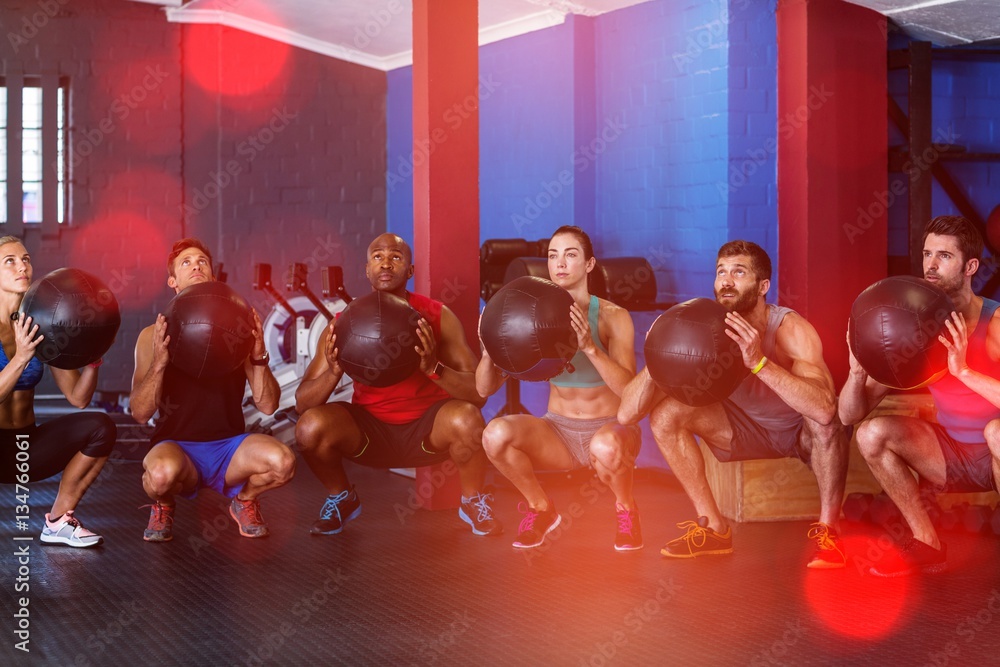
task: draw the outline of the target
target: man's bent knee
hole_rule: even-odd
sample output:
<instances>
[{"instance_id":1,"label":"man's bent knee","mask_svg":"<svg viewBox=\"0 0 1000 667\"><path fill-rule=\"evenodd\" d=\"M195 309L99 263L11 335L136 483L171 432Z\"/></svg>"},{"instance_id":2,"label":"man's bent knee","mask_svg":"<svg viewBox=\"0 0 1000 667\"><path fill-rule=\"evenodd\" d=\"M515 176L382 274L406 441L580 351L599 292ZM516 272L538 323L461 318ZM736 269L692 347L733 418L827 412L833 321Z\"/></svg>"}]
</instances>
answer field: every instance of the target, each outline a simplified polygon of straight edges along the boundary
<instances>
[{"instance_id":1,"label":"man's bent knee","mask_svg":"<svg viewBox=\"0 0 1000 667\"><path fill-rule=\"evenodd\" d=\"M830 424L824 424L808 419L804 419L803 424L803 428L811 444L813 450L826 450L846 447L847 441L846 436L845 427L836 420Z\"/></svg>"},{"instance_id":2,"label":"man's bent knee","mask_svg":"<svg viewBox=\"0 0 1000 667\"><path fill-rule=\"evenodd\" d=\"M673 399L667 398L655 406L650 413L650 426L654 433L669 432L675 431L686 423L688 416L692 413L690 408Z\"/></svg>"},{"instance_id":3,"label":"man's bent knee","mask_svg":"<svg viewBox=\"0 0 1000 667\"><path fill-rule=\"evenodd\" d=\"M286 483L293 478L295 471L296 461L294 453L287 447L283 443L280 447L276 447L270 458L270 468L282 483Z\"/></svg>"},{"instance_id":4,"label":"man's bent knee","mask_svg":"<svg viewBox=\"0 0 1000 667\"><path fill-rule=\"evenodd\" d=\"M995 419L988 422L984 430L984 435L986 442L994 456L998 456L1000 452L1000 419Z\"/></svg>"},{"instance_id":5,"label":"man's bent knee","mask_svg":"<svg viewBox=\"0 0 1000 667\"><path fill-rule=\"evenodd\" d=\"M159 495L169 493L175 486L179 480L181 472L180 468L172 462L160 461L146 467L144 477L150 490Z\"/></svg>"},{"instance_id":6,"label":"man's bent knee","mask_svg":"<svg viewBox=\"0 0 1000 667\"><path fill-rule=\"evenodd\" d=\"M876 417L863 422L855 428L855 437L859 451L866 460L878 457L884 451L887 439L886 425L882 419Z\"/></svg>"},{"instance_id":7,"label":"man's bent knee","mask_svg":"<svg viewBox=\"0 0 1000 667\"><path fill-rule=\"evenodd\" d=\"M301 415L296 424L295 431L295 437L300 447L304 450L308 450L314 448L322 436L325 424L325 420L319 410L312 408Z\"/></svg>"},{"instance_id":8,"label":"man's bent knee","mask_svg":"<svg viewBox=\"0 0 1000 667\"><path fill-rule=\"evenodd\" d=\"M448 427L459 433L468 434L478 440L478 433L481 433L485 427L485 423L481 413L480 409L471 403L463 401L457 401L448 405Z\"/></svg>"}]
</instances>

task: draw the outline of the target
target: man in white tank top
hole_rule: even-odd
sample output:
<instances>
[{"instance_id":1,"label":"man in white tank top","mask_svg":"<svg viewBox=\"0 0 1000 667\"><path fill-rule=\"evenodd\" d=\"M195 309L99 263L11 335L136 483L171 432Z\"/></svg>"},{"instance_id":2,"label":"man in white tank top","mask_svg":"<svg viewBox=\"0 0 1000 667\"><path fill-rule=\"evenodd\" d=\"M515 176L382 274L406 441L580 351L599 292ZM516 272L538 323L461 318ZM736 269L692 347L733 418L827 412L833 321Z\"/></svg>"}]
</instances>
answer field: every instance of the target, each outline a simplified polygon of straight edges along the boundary
<instances>
[{"instance_id":1,"label":"man in white tank top","mask_svg":"<svg viewBox=\"0 0 1000 667\"><path fill-rule=\"evenodd\" d=\"M771 276L771 260L759 245L746 241L732 241L723 245L718 252L714 289L716 300L728 309L726 334L739 345L743 363L751 372L727 400L702 407L691 407L665 395L654 383L646 367L625 389L618 415L621 423L631 425L649 413L651 429L663 454L694 505L698 519L677 524L685 532L660 550L664 556L679 558L732 553L732 530L716 503L706 477L704 459L694 436L700 437L719 461L796 457L810 466L817 478L821 503L819 521L812 525L807 536L816 541L816 549L808 568L841 568L847 563L836 530L844 492L847 464L847 438L836 414L836 397L833 380L823 358L821 340L812 325L794 311L765 303Z\"/></svg>"}]
</instances>

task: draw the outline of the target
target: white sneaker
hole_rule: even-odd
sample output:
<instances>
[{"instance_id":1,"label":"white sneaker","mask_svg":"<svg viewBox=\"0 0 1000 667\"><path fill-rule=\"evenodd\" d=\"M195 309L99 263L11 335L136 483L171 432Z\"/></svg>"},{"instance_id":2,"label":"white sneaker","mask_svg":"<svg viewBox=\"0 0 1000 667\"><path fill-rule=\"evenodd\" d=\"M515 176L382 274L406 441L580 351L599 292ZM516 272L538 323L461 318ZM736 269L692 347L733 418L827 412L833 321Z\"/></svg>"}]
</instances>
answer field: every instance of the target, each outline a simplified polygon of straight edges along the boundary
<instances>
[{"instance_id":1,"label":"white sneaker","mask_svg":"<svg viewBox=\"0 0 1000 667\"><path fill-rule=\"evenodd\" d=\"M51 544L61 544L80 548L96 546L102 544L104 538L84 528L73 514L73 510L69 510L57 521L53 523L48 512L45 516L45 523L40 538L41 542Z\"/></svg>"}]
</instances>

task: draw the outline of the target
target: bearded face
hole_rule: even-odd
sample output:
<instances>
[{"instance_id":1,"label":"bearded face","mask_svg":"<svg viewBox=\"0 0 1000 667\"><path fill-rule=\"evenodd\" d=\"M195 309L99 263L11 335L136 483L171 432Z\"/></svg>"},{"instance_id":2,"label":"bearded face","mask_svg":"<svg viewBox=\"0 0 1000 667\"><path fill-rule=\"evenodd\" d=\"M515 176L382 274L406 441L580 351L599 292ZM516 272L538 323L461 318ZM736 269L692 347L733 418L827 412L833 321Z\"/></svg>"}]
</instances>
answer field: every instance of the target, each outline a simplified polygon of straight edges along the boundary
<instances>
[{"instance_id":1,"label":"bearded face","mask_svg":"<svg viewBox=\"0 0 1000 667\"><path fill-rule=\"evenodd\" d=\"M760 284L759 280L749 285L741 288L735 285L725 287L721 289L716 286L715 293L716 300L728 310L732 312L736 312L742 315L746 315L753 309L757 302Z\"/></svg>"}]
</instances>

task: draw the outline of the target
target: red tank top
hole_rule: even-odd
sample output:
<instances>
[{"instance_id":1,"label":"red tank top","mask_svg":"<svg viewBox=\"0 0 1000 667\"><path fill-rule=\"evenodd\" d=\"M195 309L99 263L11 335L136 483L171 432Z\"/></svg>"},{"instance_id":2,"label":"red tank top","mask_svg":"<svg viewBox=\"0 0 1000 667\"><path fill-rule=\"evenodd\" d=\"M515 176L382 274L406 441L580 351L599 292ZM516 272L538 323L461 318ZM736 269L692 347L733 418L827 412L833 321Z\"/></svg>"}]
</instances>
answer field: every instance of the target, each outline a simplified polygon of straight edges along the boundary
<instances>
[{"instance_id":1,"label":"red tank top","mask_svg":"<svg viewBox=\"0 0 1000 667\"><path fill-rule=\"evenodd\" d=\"M402 424L412 422L419 418L434 404L451 396L432 381L423 373L418 370L404 380L388 387L373 387L355 382L352 403L363 407L381 421L391 424ZM430 323L436 340L440 341L442 303L424 296L408 292L408 302Z\"/></svg>"}]
</instances>

